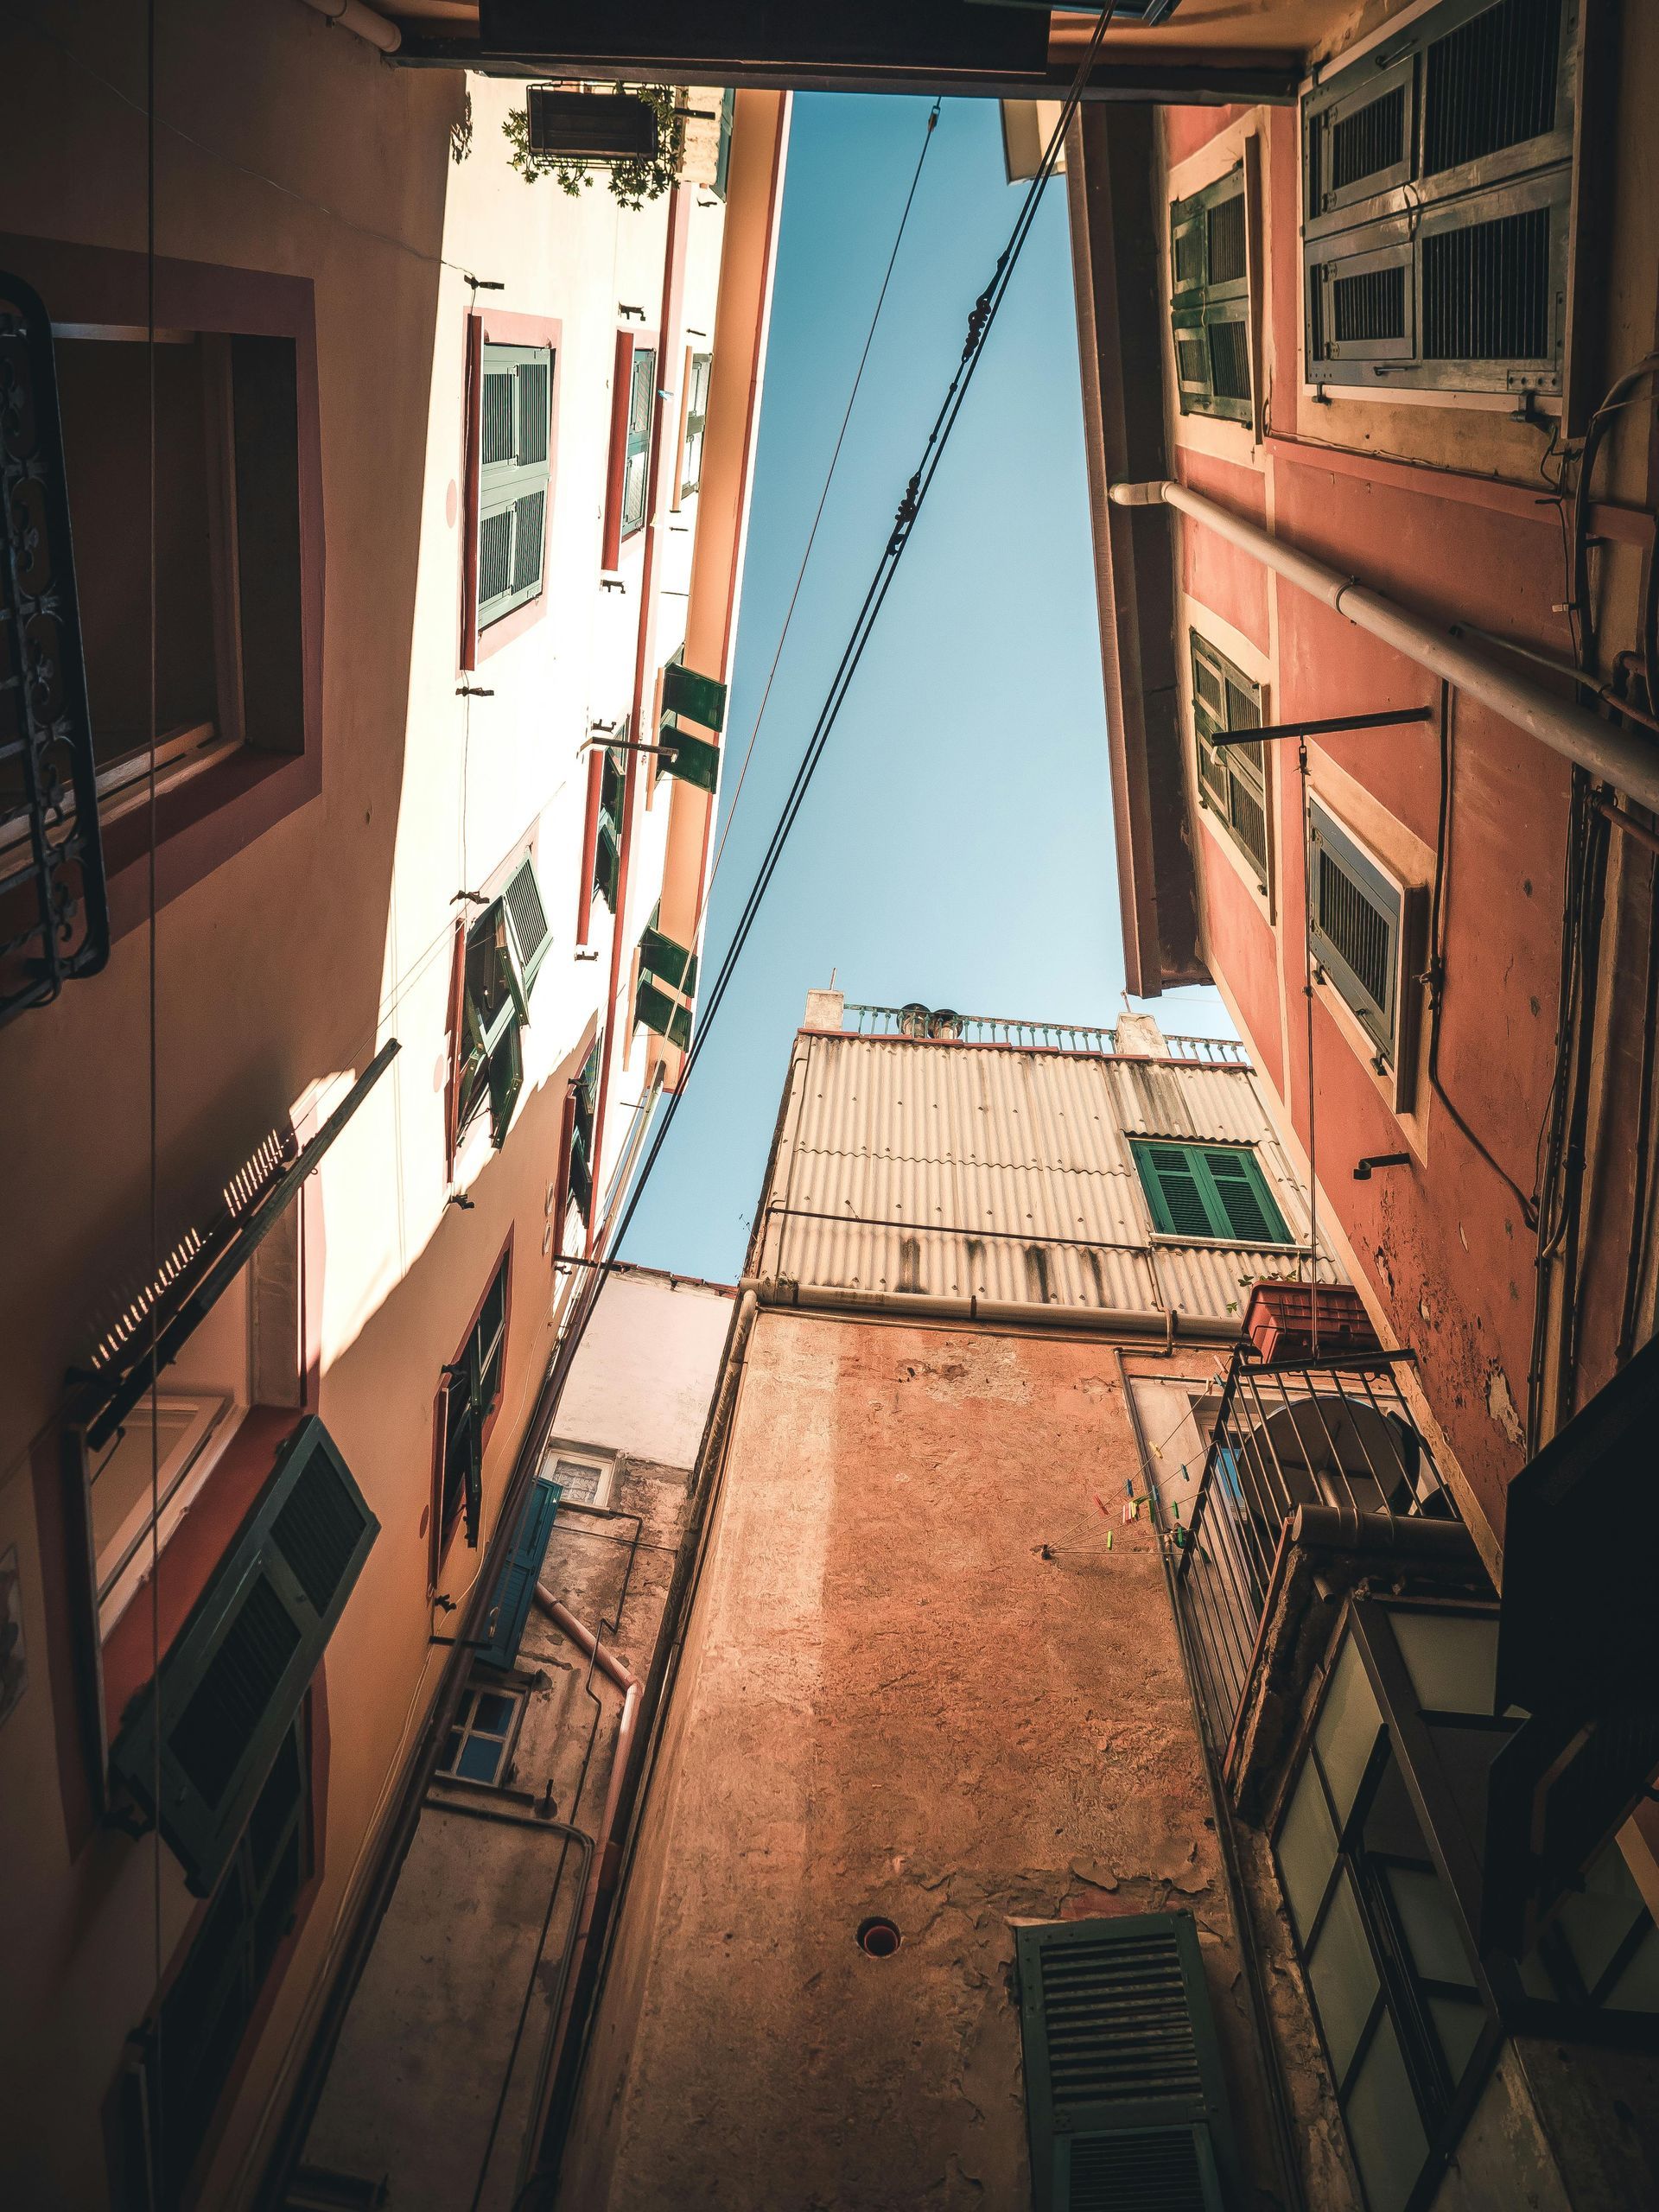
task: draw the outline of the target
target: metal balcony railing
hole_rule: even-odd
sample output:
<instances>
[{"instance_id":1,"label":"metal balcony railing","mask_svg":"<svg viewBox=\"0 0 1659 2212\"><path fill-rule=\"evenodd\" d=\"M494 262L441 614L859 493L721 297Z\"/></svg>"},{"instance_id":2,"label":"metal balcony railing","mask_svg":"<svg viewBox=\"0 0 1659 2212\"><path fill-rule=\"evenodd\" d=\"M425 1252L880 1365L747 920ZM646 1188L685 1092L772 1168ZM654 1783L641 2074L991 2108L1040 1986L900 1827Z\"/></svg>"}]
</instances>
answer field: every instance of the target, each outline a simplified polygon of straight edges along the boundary
<instances>
[{"instance_id":1,"label":"metal balcony railing","mask_svg":"<svg viewBox=\"0 0 1659 2212\"><path fill-rule=\"evenodd\" d=\"M1233 1355L1217 1412L1198 1491L1180 1541L1176 1583L1217 1751L1226 1748L1246 1696L1282 1532L1300 1507L1335 1509L1344 1528L1357 1533L1356 1516L1372 1529L1393 1518L1459 1519L1454 1504L1384 1354L1336 1366L1327 1362L1267 1366L1243 1349Z\"/></svg>"},{"instance_id":2,"label":"metal balcony railing","mask_svg":"<svg viewBox=\"0 0 1659 2212\"><path fill-rule=\"evenodd\" d=\"M1014 1047L1109 1055L1116 1052L1116 1031L1108 1027L1055 1023L1009 1018L961 1014L950 1009L932 1009L918 1003L893 1007L848 1001L843 1007L843 1029L855 1034L1002 1044ZM1247 1067L1251 1065L1246 1046L1237 1039L1169 1036L1165 1038L1169 1059L1196 1064Z\"/></svg>"}]
</instances>

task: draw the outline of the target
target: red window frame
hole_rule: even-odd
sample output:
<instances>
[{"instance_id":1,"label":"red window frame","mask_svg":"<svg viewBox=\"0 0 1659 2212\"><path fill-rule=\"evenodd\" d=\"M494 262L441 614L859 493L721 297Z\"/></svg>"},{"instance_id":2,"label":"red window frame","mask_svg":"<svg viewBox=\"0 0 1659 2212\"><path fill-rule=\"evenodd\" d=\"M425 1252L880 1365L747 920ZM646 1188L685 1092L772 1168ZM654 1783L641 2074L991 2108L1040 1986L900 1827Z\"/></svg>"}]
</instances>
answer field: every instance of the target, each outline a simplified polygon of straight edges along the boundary
<instances>
[{"instance_id":1,"label":"red window frame","mask_svg":"<svg viewBox=\"0 0 1659 2212\"><path fill-rule=\"evenodd\" d=\"M480 1433L480 1462L487 1448L505 1401L511 1362L514 1230L510 1226L504 1243L485 1276L484 1286L449 1361L452 1365L462 1362L498 1275L505 1269L500 1379L496 1402L486 1414ZM448 1387L442 1377L434 1396L431 1496L427 1510L429 1541L429 1594L436 1592L440 1577L465 1513L460 1508L446 1529L443 1518L443 1489ZM485 1536L480 1527L480 1541L481 1556Z\"/></svg>"},{"instance_id":2,"label":"red window frame","mask_svg":"<svg viewBox=\"0 0 1659 2212\"><path fill-rule=\"evenodd\" d=\"M208 334L278 337L292 340L296 349L302 642L302 744L292 753L242 751L158 796L156 893L158 908L168 905L322 790L323 772L324 504L314 285L308 278L159 257L155 264L154 324ZM56 320L144 328L150 308L143 255L31 236L0 234L0 262L36 289ZM140 806L105 825L104 842L112 942L144 923L148 914L149 810Z\"/></svg>"},{"instance_id":3,"label":"red window frame","mask_svg":"<svg viewBox=\"0 0 1659 2212\"><path fill-rule=\"evenodd\" d=\"M663 367L659 334L655 329L630 326L617 331L613 380L612 412L607 473L601 561L603 569L613 572L618 567L623 546L643 537L649 514L625 537L622 532L622 507L634 353L646 348L657 353L659 389ZM652 435L657 432L657 409L652 405Z\"/></svg>"},{"instance_id":4,"label":"red window frame","mask_svg":"<svg viewBox=\"0 0 1659 2212\"><path fill-rule=\"evenodd\" d=\"M463 512L460 668L468 673L545 618L550 596L549 563L556 480L558 413L562 378L562 321L488 308L469 311L466 316L462 486ZM550 348L553 355L550 410L548 492L543 519L543 588L537 597L480 631L477 620L480 482L481 462L483 349L486 343Z\"/></svg>"}]
</instances>

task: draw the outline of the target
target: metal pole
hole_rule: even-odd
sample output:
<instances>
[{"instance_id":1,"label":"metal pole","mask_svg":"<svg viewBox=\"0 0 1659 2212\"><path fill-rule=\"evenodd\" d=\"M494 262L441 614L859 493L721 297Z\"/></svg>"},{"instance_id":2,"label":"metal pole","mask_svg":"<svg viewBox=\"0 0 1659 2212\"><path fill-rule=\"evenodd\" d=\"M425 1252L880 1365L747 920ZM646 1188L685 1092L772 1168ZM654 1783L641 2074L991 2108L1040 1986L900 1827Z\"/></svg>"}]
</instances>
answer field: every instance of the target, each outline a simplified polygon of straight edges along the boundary
<instances>
[{"instance_id":1,"label":"metal pole","mask_svg":"<svg viewBox=\"0 0 1659 2212\"><path fill-rule=\"evenodd\" d=\"M1425 722L1433 719L1433 709L1423 707L1306 720L1219 734L1206 741L1214 747L1254 743Z\"/></svg>"}]
</instances>

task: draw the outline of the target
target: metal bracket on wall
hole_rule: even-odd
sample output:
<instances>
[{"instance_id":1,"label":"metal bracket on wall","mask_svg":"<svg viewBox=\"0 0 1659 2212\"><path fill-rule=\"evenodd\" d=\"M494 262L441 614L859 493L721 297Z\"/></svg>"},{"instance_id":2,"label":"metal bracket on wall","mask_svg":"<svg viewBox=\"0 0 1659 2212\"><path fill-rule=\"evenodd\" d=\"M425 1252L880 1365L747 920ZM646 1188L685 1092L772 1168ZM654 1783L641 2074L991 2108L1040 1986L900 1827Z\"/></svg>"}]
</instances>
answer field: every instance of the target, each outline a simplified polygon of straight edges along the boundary
<instances>
[{"instance_id":1,"label":"metal bracket on wall","mask_svg":"<svg viewBox=\"0 0 1659 2212\"><path fill-rule=\"evenodd\" d=\"M1426 722L1435 719L1436 709L1422 707L1305 720L1215 734L1205 741L1213 747L1317 736Z\"/></svg>"}]
</instances>

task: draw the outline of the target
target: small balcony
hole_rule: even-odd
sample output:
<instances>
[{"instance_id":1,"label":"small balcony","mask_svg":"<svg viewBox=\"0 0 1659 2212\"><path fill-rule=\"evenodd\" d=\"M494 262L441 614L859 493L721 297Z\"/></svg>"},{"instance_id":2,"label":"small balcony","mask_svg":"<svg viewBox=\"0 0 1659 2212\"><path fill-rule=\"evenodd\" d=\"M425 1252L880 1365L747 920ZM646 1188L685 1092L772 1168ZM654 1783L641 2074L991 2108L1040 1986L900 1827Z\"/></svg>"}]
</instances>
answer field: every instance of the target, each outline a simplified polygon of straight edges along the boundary
<instances>
[{"instance_id":1,"label":"small balcony","mask_svg":"<svg viewBox=\"0 0 1659 2212\"><path fill-rule=\"evenodd\" d=\"M1461 1588L1484 1583L1483 1565L1395 1376L1403 1355L1370 1351L1266 1364L1248 1347L1234 1353L1217 1408L1200 1480L1185 1530L1176 1522L1178 1594L1211 1737L1234 1799L1249 1815L1281 1762L1342 1593L1368 1573Z\"/></svg>"}]
</instances>

